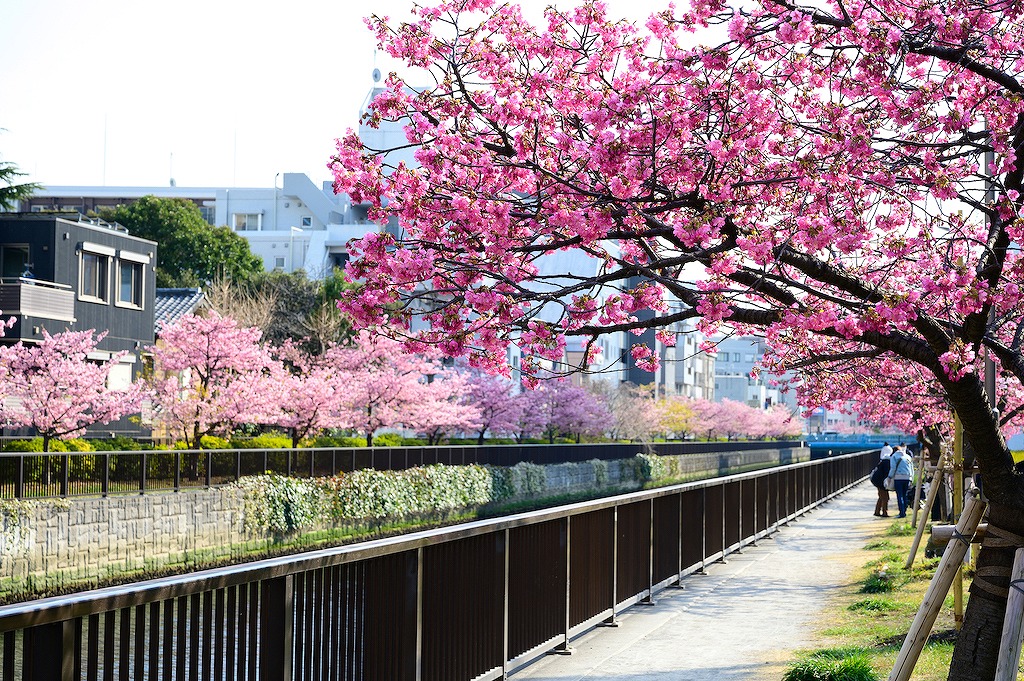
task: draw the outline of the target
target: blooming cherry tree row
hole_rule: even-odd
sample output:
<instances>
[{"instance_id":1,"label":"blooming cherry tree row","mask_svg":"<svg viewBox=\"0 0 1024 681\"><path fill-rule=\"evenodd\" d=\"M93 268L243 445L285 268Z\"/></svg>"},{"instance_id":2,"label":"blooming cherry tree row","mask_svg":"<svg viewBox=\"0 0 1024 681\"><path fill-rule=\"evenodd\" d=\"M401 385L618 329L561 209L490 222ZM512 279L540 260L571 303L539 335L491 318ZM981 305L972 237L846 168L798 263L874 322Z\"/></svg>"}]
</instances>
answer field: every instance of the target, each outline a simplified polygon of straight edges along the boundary
<instances>
[{"instance_id":1,"label":"blooming cherry tree row","mask_svg":"<svg viewBox=\"0 0 1024 681\"><path fill-rule=\"evenodd\" d=\"M187 316L161 330L159 343L152 349L156 374L123 390L107 390L107 381L121 354L99 363L88 359L104 336L85 331L48 335L37 345L0 346L2 415L7 425L32 427L43 437L45 450L52 439L80 436L88 426L138 412L144 399L150 401L155 422L167 435L191 448L200 448L205 435L227 435L244 425L257 424L280 428L288 432L294 445L327 429L355 430L365 436L369 445L380 429L412 429L434 444L452 433L475 432L481 444L485 437L543 438L552 443L558 437L607 436L644 442L666 432L707 436L777 437L791 434L796 424L784 410L766 412L727 400L721 403L675 398L655 404L647 390L629 387L607 393L558 380L544 381L535 390L519 390L507 379L463 368L445 367L438 360L407 353L400 343L362 331L352 346L334 346L314 357L289 343L276 348L261 341L259 329L239 325L235 320L212 313L205 317ZM685 422L670 419L669 414L682 410L689 414Z\"/></svg>"}]
</instances>

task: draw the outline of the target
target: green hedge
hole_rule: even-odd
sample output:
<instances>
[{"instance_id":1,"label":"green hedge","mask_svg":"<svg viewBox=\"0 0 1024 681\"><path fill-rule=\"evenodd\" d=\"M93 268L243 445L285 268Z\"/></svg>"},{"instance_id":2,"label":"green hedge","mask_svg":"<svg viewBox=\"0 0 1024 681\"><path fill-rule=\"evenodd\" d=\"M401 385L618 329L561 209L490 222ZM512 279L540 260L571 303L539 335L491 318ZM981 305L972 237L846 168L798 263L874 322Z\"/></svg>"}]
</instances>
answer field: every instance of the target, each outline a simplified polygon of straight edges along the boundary
<instances>
[{"instance_id":1,"label":"green hedge","mask_svg":"<svg viewBox=\"0 0 1024 681\"><path fill-rule=\"evenodd\" d=\"M283 533L350 521L383 520L397 521L428 515L443 515L450 512L518 499L543 496L547 490L545 466L522 461L512 467L431 465L396 471L360 470L330 478L300 479L270 474L244 478L237 483L245 497L245 524L250 530ZM638 482L648 482L664 475L666 464L659 456L638 455L630 462ZM608 480L608 462L593 461L597 486L604 487Z\"/></svg>"}]
</instances>

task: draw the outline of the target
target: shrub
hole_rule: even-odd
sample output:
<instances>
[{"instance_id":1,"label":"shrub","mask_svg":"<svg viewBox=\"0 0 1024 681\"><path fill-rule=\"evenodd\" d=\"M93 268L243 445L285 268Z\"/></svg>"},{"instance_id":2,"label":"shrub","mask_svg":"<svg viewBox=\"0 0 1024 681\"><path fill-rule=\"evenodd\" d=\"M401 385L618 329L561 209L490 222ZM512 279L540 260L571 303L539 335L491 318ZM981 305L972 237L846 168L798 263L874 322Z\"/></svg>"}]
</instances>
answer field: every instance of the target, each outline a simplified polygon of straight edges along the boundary
<instances>
[{"instance_id":1,"label":"shrub","mask_svg":"<svg viewBox=\"0 0 1024 681\"><path fill-rule=\"evenodd\" d=\"M286 449L291 448L292 442L289 436L278 433L268 433L250 437L236 437L231 439L231 447L239 449Z\"/></svg>"},{"instance_id":2,"label":"shrub","mask_svg":"<svg viewBox=\"0 0 1024 681\"><path fill-rule=\"evenodd\" d=\"M200 440L201 445L198 449L210 450L223 449L227 449L231 447L230 443L226 439L210 435L203 435ZM190 449L184 441L179 441L174 444L174 449Z\"/></svg>"},{"instance_id":3,"label":"shrub","mask_svg":"<svg viewBox=\"0 0 1024 681\"><path fill-rule=\"evenodd\" d=\"M512 489L512 496L519 497L530 497L540 495L546 489L546 474L543 466L527 462L520 462L507 469L509 474L509 484Z\"/></svg>"},{"instance_id":4,"label":"shrub","mask_svg":"<svg viewBox=\"0 0 1024 681\"><path fill-rule=\"evenodd\" d=\"M374 437L373 443L375 447L397 447L402 446L403 437L396 433L384 433Z\"/></svg>"},{"instance_id":5,"label":"shrub","mask_svg":"<svg viewBox=\"0 0 1024 681\"><path fill-rule=\"evenodd\" d=\"M872 669L866 656L859 654L841 657L832 655L813 656L795 663L783 677L783 681L878 681L878 676Z\"/></svg>"},{"instance_id":6,"label":"shrub","mask_svg":"<svg viewBox=\"0 0 1024 681\"><path fill-rule=\"evenodd\" d=\"M248 530L267 530L281 534L312 527L325 519L328 502L323 488L314 481L275 475L264 475L243 478L236 483L243 491L245 512L244 523Z\"/></svg>"},{"instance_id":7,"label":"shrub","mask_svg":"<svg viewBox=\"0 0 1024 681\"><path fill-rule=\"evenodd\" d=\"M361 437L339 436L320 436L313 440L312 446L320 448L347 448L366 447L366 439Z\"/></svg>"},{"instance_id":8,"label":"shrub","mask_svg":"<svg viewBox=\"0 0 1024 681\"><path fill-rule=\"evenodd\" d=\"M123 435L119 435L112 438L96 439L89 440L90 445L92 446L94 451L136 451L144 449L143 445L134 439Z\"/></svg>"},{"instance_id":9,"label":"shrub","mask_svg":"<svg viewBox=\"0 0 1024 681\"><path fill-rule=\"evenodd\" d=\"M444 512L488 503L492 497L492 472L481 466L450 466L435 464L401 471L381 471L365 469L322 481L332 505L332 514L339 519L400 518L437 511Z\"/></svg>"},{"instance_id":10,"label":"shrub","mask_svg":"<svg viewBox=\"0 0 1024 681\"><path fill-rule=\"evenodd\" d=\"M597 459L593 459L588 462L593 468L595 476L595 483L597 487L603 487L607 485L608 481L608 465L607 461Z\"/></svg>"},{"instance_id":11,"label":"shrub","mask_svg":"<svg viewBox=\"0 0 1024 681\"><path fill-rule=\"evenodd\" d=\"M403 437L401 440L401 446L426 446L428 442L424 439L420 438L407 438Z\"/></svg>"},{"instance_id":12,"label":"shrub","mask_svg":"<svg viewBox=\"0 0 1024 681\"><path fill-rule=\"evenodd\" d=\"M640 481L645 482L653 482L665 478L668 473L668 467L664 459L656 455L642 453L638 453L634 458L637 476Z\"/></svg>"},{"instance_id":13,"label":"shrub","mask_svg":"<svg viewBox=\"0 0 1024 681\"><path fill-rule=\"evenodd\" d=\"M42 437L22 440L10 440L4 447L4 451L13 452L43 452L43 442ZM67 451L64 441L55 439L50 441L50 452L63 452Z\"/></svg>"},{"instance_id":14,"label":"shrub","mask_svg":"<svg viewBox=\"0 0 1024 681\"><path fill-rule=\"evenodd\" d=\"M69 452L90 452L95 451L95 449L90 442L80 438L77 438L64 441L65 450Z\"/></svg>"}]
</instances>

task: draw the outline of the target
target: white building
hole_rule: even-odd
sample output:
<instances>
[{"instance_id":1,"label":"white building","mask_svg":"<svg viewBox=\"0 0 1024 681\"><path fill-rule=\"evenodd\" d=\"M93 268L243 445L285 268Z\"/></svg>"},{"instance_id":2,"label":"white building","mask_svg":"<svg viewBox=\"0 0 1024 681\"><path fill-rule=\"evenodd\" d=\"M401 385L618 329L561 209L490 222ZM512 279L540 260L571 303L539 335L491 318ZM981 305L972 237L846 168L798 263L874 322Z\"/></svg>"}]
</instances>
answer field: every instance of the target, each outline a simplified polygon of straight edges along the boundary
<instances>
[{"instance_id":1,"label":"white building","mask_svg":"<svg viewBox=\"0 0 1024 681\"><path fill-rule=\"evenodd\" d=\"M772 385L771 375L760 373L756 378L752 376L754 368L760 363L765 352L766 342L762 337L743 337L723 338L716 342L717 352L714 371L715 401L729 399L764 409L776 404L783 404L793 411L799 409L792 391L784 393Z\"/></svg>"},{"instance_id":2,"label":"white building","mask_svg":"<svg viewBox=\"0 0 1024 681\"><path fill-rule=\"evenodd\" d=\"M284 173L275 178L275 186L263 188L197 187L127 187L49 186L37 191L33 197L23 202L16 210L36 212L50 210L94 212L132 202L147 195L191 200L198 205L205 219L212 225L227 225L249 241L252 252L263 260L266 269L290 272L303 269L312 277L320 277L348 260L346 242L379 227L366 219L366 206L352 206L347 197L335 195L329 181L318 187L304 174Z\"/></svg>"}]
</instances>

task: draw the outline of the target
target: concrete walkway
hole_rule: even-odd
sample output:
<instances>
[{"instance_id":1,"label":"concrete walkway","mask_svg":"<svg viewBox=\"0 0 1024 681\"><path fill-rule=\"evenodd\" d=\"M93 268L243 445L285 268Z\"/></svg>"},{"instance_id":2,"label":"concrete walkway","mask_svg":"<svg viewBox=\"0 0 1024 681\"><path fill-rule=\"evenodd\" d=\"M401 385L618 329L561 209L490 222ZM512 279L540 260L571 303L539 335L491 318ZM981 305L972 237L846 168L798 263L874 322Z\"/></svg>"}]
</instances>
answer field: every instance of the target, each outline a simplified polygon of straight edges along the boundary
<instances>
[{"instance_id":1,"label":"concrete walkway","mask_svg":"<svg viewBox=\"0 0 1024 681\"><path fill-rule=\"evenodd\" d=\"M851 582L853 572L870 557L862 548L889 525L886 519L873 517L876 489L866 482L800 518L767 539L709 567L707 575L691 575L683 580L683 589L670 588L659 593L655 606L634 606L621 615L619 628L598 628L572 641L576 653L570 656L549 655L511 676L514 680L561 681L657 681L780 680L794 650L815 646L814 622L838 588Z\"/></svg>"}]
</instances>

